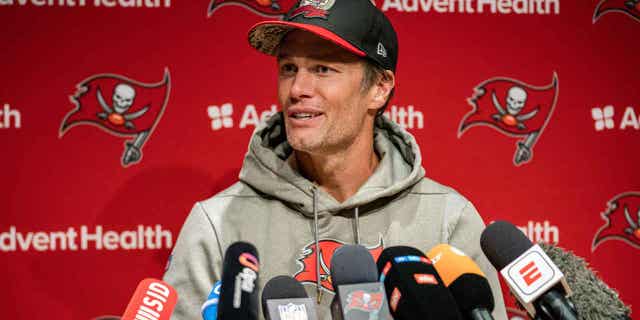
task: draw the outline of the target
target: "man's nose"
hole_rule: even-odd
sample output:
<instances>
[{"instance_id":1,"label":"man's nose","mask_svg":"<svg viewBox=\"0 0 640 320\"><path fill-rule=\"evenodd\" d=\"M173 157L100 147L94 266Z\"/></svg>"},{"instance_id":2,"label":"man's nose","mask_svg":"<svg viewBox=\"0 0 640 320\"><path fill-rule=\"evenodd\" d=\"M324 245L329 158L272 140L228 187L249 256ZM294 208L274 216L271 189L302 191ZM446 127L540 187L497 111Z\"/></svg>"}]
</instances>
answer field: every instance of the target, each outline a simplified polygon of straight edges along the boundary
<instances>
[{"instance_id":1,"label":"man's nose","mask_svg":"<svg viewBox=\"0 0 640 320\"><path fill-rule=\"evenodd\" d=\"M295 99L308 98L313 96L314 84L315 79L311 73L305 70L299 70L294 77L290 92L291 98Z\"/></svg>"}]
</instances>

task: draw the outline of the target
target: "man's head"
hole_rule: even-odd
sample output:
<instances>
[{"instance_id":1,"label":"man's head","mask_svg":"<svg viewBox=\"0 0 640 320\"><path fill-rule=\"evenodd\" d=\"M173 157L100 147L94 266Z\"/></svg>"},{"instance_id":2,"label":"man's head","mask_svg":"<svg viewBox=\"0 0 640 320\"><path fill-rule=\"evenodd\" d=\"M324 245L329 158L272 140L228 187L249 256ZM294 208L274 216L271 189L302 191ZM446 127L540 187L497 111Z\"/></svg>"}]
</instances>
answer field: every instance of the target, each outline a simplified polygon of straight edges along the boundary
<instances>
[{"instance_id":1,"label":"man's head","mask_svg":"<svg viewBox=\"0 0 640 320\"><path fill-rule=\"evenodd\" d=\"M397 60L397 40L395 32L387 18L368 0L303 0L292 8L282 21L269 21L257 24L250 30L249 39L252 46L265 53L277 56L278 66L278 98L283 110L289 143L296 150L312 153L329 153L343 150L363 136L372 135L374 118L382 112L393 92L395 78L394 73Z\"/></svg>"},{"instance_id":2,"label":"man's head","mask_svg":"<svg viewBox=\"0 0 640 320\"><path fill-rule=\"evenodd\" d=\"M367 77L367 61L328 41L304 30L296 30L289 33L280 46L278 52L278 99L283 110L288 140L294 149L311 153L318 152L332 152L345 149L362 134L371 134L373 128L373 121L378 110L384 106L393 87L393 73L388 71L383 78L374 71Z\"/></svg>"}]
</instances>

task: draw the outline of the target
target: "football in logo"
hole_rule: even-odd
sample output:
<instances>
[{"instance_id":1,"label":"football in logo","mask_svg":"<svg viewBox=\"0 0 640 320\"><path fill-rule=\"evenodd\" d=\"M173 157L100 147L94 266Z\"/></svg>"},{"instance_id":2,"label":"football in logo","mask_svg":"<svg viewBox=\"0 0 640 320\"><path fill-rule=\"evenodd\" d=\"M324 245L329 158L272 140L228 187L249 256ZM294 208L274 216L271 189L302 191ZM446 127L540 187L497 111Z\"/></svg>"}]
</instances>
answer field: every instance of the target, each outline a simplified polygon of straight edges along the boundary
<instances>
[{"instance_id":1,"label":"football in logo","mask_svg":"<svg viewBox=\"0 0 640 320\"><path fill-rule=\"evenodd\" d=\"M301 251L300 258L298 258L297 263L301 268L293 277L302 284L311 284L316 285L317 276L316 275L316 256L318 253L314 241L304 247ZM323 289L332 293L335 292L332 285L330 273L331 259L335 251L345 243L335 240L319 240L320 278L320 282ZM384 249L382 236L380 234L378 243L374 246L366 247L376 261Z\"/></svg>"},{"instance_id":2,"label":"football in logo","mask_svg":"<svg viewBox=\"0 0 640 320\"><path fill-rule=\"evenodd\" d=\"M615 12L624 14L640 22L640 0L602 0L597 6L594 13L593 20L594 25L604 14Z\"/></svg>"},{"instance_id":3,"label":"football in logo","mask_svg":"<svg viewBox=\"0 0 640 320\"><path fill-rule=\"evenodd\" d=\"M168 102L170 90L170 78L168 69L165 69L164 77L160 82L151 84L139 82L120 75L110 74L101 74L92 76L80 82L77 86L77 92L69 98L76 107L66 115L62 122L59 134L60 138L74 127L81 125L87 125L96 127L112 135L122 137L132 137L132 140L126 141L121 160L121 164L125 167L140 162L143 156L142 148L160 120Z\"/></svg>"},{"instance_id":4,"label":"football in logo","mask_svg":"<svg viewBox=\"0 0 640 320\"><path fill-rule=\"evenodd\" d=\"M211 0L208 10L208 16L211 17L214 13L214 12L223 7L231 5L243 7L259 15L267 17L279 17L283 16L296 4L296 0Z\"/></svg>"},{"instance_id":5,"label":"football in logo","mask_svg":"<svg viewBox=\"0 0 640 320\"><path fill-rule=\"evenodd\" d=\"M468 129L477 126L485 126L493 128L508 136L524 138L517 142L513 162L517 166L532 160L533 156L533 148L550 119L555 108L558 96L558 79L555 72L551 84L541 87L533 86L518 80L507 78L493 78L485 81L474 88L475 94L467 100L473 109L463 117L458 132L459 139Z\"/></svg>"},{"instance_id":6,"label":"football in logo","mask_svg":"<svg viewBox=\"0 0 640 320\"><path fill-rule=\"evenodd\" d=\"M640 249L640 192L626 192L616 196L607 202L607 207L605 211L601 213L601 217L605 220L605 224L597 231L594 237L592 245L592 253L601 244L609 240L616 240L624 242L637 249Z\"/></svg>"}]
</instances>

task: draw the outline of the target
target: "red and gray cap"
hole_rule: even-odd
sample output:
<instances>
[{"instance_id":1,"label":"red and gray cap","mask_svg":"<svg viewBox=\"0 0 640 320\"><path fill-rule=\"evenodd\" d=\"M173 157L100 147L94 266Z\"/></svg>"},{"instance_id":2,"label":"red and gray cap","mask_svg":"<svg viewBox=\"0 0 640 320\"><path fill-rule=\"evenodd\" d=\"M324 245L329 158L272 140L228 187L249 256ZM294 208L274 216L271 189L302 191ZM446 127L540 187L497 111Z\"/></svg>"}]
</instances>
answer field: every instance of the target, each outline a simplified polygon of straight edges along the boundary
<instances>
[{"instance_id":1,"label":"red and gray cap","mask_svg":"<svg viewBox=\"0 0 640 320\"><path fill-rule=\"evenodd\" d=\"M289 31L296 29L300 29L308 31L333 42L358 56L369 58L383 68L395 72L397 63L398 51L397 35L392 25L385 15L369 0L300 0L283 18L283 20L261 22L253 26L249 32L249 43L258 50L269 55L275 55L279 44Z\"/></svg>"}]
</instances>

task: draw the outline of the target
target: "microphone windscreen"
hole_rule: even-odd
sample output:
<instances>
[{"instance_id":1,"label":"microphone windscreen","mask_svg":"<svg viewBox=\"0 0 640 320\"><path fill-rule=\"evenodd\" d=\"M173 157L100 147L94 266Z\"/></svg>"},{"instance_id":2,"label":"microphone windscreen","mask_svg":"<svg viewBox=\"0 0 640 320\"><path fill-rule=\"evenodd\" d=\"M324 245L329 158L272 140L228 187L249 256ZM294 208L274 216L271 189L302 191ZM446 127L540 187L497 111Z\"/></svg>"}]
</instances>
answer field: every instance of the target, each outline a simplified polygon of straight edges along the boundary
<instances>
[{"instance_id":1,"label":"microphone windscreen","mask_svg":"<svg viewBox=\"0 0 640 320\"><path fill-rule=\"evenodd\" d=\"M378 280L376 264L370 252L364 247L360 245L343 245L335 251L332 257L330 269L333 287L351 284L377 282Z\"/></svg>"},{"instance_id":2,"label":"microphone windscreen","mask_svg":"<svg viewBox=\"0 0 640 320\"><path fill-rule=\"evenodd\" d=\"M490 313L494 308L494 304L493 295L489 283L484 274L474 261L460 250L447 244L440 244L430 250L427 255L432 261L436 269L456 301L459 308L465 314L469 314L472 310L480 308L487 309Z\"/></svg>"},{"instance_id":3,"label":"microphone windscreen","mask_svg":"<svg viewBox=\"0 0 640 320\"><path fill-rule=\"evenodd\" d=\"M631 309L620 300L618 293L602 281L590 268L585 260L573 254L553 245L543 243L539 243L539 245L564 274L567 282L573 293L569 298L575 304L580 319L586 320L607 319L630 319Z\"/></svg>"},{"instance_id":4,"label":"microphone windscreen","mask_svg":"<svg viewBox=\"0 0 640 320\"><path fill-rule=\"evenodd\" d=\"M379 258L377 264L380 274L380 279L384 284L390 307L394 319L404 320L413 319L463 319L454 299L429 259L419 250L411 247L401 246L385 248Z\"/></svg>"},{"instance_id":5,"label":"microphone windscreen","mask_svg":"<svg viewBox=\"0 0 640 320\"><path fill-rule=\"evenodd\" d=\"M218 319L223 320L251 320L258 319L258 312L259 308L257 291L259 264L257 249L251 244L244 242L235 242L229 246L225 253L221 280L223 284L220 293L220 298L218 308Z\"/></svg>"},{"instance_id":6,"label":"microphone windscreen","mask_svg":"<svg viewBox=\"0 0 640 320\"><path fill-rule=\"evenodd\" d=\"M289 276L281 275L273 278L268 281L263 289L261 299L263 313L267 318L267 301L273 299L284 299L307 298L308 296L303 286L296 280Z\"/></svg>"},{"instance_id":7,"label":"microphone windscreen","mask_svg":"<svg viewBox=\"0 0 640 320\"><path fill-rule=\"evenodd\" d=\"M504 221L495 221L487 226L482 233L480 242L482 251L495 268L499 271L515 260L527 250L533 246L532 242L518 229L511 223Z\"/></svg>"}]
</instances>

